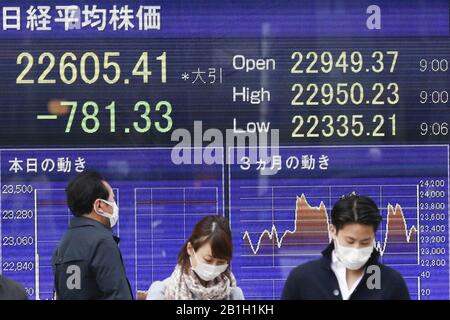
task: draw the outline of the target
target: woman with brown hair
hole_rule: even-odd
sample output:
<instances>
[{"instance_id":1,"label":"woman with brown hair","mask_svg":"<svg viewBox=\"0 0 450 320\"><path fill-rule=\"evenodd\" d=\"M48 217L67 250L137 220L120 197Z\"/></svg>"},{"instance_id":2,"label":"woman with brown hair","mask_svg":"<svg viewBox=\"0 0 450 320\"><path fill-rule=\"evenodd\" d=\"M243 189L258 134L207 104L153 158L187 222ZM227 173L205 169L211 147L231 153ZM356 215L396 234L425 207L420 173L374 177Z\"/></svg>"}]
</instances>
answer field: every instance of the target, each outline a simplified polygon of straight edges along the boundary
<instances>
[{"instance_id":1,"label":"woman with brown hair","mask_svg":"<svg viewBox=\"0 0 450 320\"><path fill-rule=\"evenodd\" d=\"M146 299L149 300L161 300L165 299L170 300L243 300L244 296L241 289L236 286L236 281L230 269L230 264L232 257L232 242L231 233L228 221L224 217L211 215L205 217L197 223L191 235L182 248L178 256L178 262L173 272L170 277L162 281L156 281L149 288Z\"/></svg>"}]
</instances>

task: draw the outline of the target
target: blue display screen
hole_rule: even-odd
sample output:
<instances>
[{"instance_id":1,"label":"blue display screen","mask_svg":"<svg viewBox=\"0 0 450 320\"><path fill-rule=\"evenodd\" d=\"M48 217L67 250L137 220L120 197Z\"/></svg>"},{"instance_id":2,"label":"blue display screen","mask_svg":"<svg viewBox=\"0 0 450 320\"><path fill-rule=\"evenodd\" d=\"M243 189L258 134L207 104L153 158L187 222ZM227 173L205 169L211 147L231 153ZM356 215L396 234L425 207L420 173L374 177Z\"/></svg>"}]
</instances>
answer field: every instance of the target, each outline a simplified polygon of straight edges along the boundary
<instances>
[{"instance_id":1,"label":"blue display screen","mask_svg":"<svg viewBox=\"0 0 450 320\"><path fill-rule=\"evenodd\" d=\"M383 216L375 240L381 262L397 270L404 277L412 299L449 299L449 144L450 30L448 1L277 1L127 1L6 1L0 2L0 273L23 284L30 299L52 299L54 286L51 256L74 217L67 206L65 188L75 175L88 169L100 172L112 187L121 213L113 232L121 238L119 246L134 295L173 273L178 254L197 222L206 215L222 215L229 220L233 238L232 272L247 299L280 299L287 276L294 267L318 258L331 240L329 230L331 208L342 196L353 192L373 198Z\"/></svg>"}]
</instances>

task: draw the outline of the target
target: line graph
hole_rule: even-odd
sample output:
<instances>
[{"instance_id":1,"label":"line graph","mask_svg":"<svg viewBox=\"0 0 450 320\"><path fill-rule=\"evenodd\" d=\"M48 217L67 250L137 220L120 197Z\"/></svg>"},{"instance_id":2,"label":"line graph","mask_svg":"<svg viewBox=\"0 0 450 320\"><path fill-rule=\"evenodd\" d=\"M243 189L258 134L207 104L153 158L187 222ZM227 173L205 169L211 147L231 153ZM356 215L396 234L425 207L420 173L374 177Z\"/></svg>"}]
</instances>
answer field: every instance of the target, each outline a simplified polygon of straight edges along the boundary
<instances>
[{"instance_id":1,"label":"line graph","mask_svg":"<svg viewBox=\"0 0 450 320\"><path fill-rule=\"evenodd\" d=\"M448 180L447 161L437 160L436 154L443 156L447 152L446 147L429 150L425 153L422 147L390 147L380 146L375 153L370 147L337 147L316 149L308 147L280 147L281 159L294 155L301 159L301 154L327 154L333 166L331 170L321 172L295 173L283 170L272 176L262 176L256 169L242 170L240 164L230 165L230 217L235 243L235 256L232 267L248 299L279 299L285 280L292 269L301 264L321 257L321 252L330 242L329 228L331 208L342 195L353 192L371 197L376 203L383 218L375 237L375 247L380 253L380 261L400 272L404 278L413 299L448 298L448 236L446 232L448 225L448 207L447 192ZM421 157L421 161L430 162L417 178L417 160ZM349 165L348 158L359 159ZM389 154L388 161L384 160L383 154ZM433 198L436 194L441 195L439 199Z\"/></svg>"},{"instance_id":2,"label":"line graph","mask_svg":"<svg viewBox=\"0 0 450 320\"><path fill-rule=\"evenodd\" d=\"M258 254L260 248L266 239L279 250L283 244L304 245L305 243L302 234L309 234L313 235L321 232L323 236L328 234L328 241L320 244L326 244L332 240L328 232L328 228L330 224L330 219L325 206L321 201L318 207L311 207L303 193L296 201L295 217L294 221L295 229L283 231L281 237L274 223L269 231L268 228L262 232L256 244L253 243L249 231L244 232L243 240L248 242L250 248L255 255ZM392 241L392 243L411 244L417 244L417 227L413 225L408 230L407 225L401 206L397 203L394 208L390 203L387 209L388 213L384 242L378 241L375 246L382 256L385 252L389 236L401 238L400 241ZM305 225L312 222L322 224L317 226L313 225L311 230L305 230ZM294 238L297 242L291 243L290 238Z\"/></svg>"},{"instance_id":3,"label":"line graph","mask_svg":"<svg viewBox=\"0 0 450 320\"><path fill-rule=\"evenodd\" d=\"M328 230L330 221L329 214L331 207L327 207L324 201L316 198L316 205L311 205L303 192L299 197L295 193L301 186L293 186L289 188L285 186L272 186L267 191L268 197L276 196L270 201L274 203L273 212L274 219L270 222L271 227L257 232L254 227L241 229L240 234L242 242L239 248L241 262L239 266L243 277L243 282L254 282L251 275L262 269L272 270L268 273L278 274L277 278L272 279L271 290L272 296L280 294L284 280L288 273L286 269L291 269L297 265L316 258L320 257L320 252L327 246L331 239ZM417 208L413 206L405 206L409 218L405 218L404 210L400 204L387 204L384 209L383 224L376 236L375 246L381 255L382 262L395 264L396 268L414 265L418 266L419 262L417 233ZM309 186L309 188L331 192L326 198L330 198L332 202L336 201L341 195L337 190L343 189L338 186ZM418 284L418 276L411 276L407 281L410 289L415 291L417 297ZM283 208L277 202L286 203L285 196L291 194L291 211L277 211ZM247 226L262 224L258 219L242 221L243 216L239 222ZM396 185L396 189L402 187L413 191L417 191L417 186L406 185L402 186ZM277 216L291 214L292 218L278 220ZM367 189L368 187L353 185L353 190ZM372 194L372 198L378 202L382 199ZM374 186L374 190L385 187L394 187L390 186ZM256 192L260 192L262 188L255 188ZM251 192L248 188L244 188L247 193ZM261 197L253 201L262 201ZM383 194L387 199L387 194Z\"/></svg>"}]
</instances>

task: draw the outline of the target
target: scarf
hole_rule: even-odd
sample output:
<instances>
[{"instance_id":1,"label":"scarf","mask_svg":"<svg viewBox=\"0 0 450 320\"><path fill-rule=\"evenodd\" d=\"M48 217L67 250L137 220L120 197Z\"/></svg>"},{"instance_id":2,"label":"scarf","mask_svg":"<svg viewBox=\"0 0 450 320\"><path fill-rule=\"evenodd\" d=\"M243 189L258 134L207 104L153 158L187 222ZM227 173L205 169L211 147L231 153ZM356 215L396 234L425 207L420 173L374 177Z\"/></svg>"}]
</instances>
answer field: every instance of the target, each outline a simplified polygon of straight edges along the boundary
<instances>
[{"instance_id":1,"label":"scarf","mask_svg":"<svg viewBox=\"0 0 450 320\"><path fill-rule=\"evenodd\" d=\"M200 280L193 270L189 269L189 273L184 273L180 265L177 265L168 280L166 285L165 296L167 300L225 300L229 298L233 287L236 287L236 281L233 274L230 273L230 278L223 273L212 281L207 282L205 287L200 281Z\"/></svg>"}]
</instances>

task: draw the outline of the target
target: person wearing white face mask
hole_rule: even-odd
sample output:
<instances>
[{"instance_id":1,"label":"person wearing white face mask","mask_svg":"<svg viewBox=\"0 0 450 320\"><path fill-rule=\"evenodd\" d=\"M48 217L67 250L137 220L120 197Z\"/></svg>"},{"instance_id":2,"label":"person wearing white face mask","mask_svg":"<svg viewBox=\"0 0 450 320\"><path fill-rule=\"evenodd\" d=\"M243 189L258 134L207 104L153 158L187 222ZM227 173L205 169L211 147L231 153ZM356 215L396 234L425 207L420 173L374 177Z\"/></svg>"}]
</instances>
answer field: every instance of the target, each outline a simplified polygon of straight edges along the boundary
<instances>
[{"instance_id":1,"label":"person wearing white face mask","mask_svg":"<svg viewBox=\"0 0 450 320\"><path fill-rule=\"evenodd\" d=\"M375 247L375 235L382 218L374 201L368 197L353 193L342 197L337 201L331 212L330 237L332 241L322 253L322 258L300 265L291 271L283 289L282 299L287 300L319 299L364 300L405 300L410 299L409 291L403 278L397 271L379 262L379 253Z\"/></svg>"},{"instance_id":2,"label":"person wearing white face mask","mask_svg":"<svg viewBox=\"0 0 450 320\"><path fill-rule=\"evenodd\" d=\"M235 278L230 269L230 264L232 256L232 244L231 233L228 222L225 218L218 216L206 216L196 224L191 235L182 248L178 256L178 262L170 277L162 281L157 281L153 283L145 295L146 300L243 300L244 296L241 289L237 287Z\"/></svg>"},{"instance_id":3,"label":"person wearing white face mask","mask_svg":"<svg viewBox=\"0 0 450 320\"><path fill-rule=\"evenodd\" d=\"M66 190L68 206L74 216L66 233L53 254L52 261L54 280L55 298L63 300L69 299L83 300L112 299L129 300L133 298L130 284L126 276L125 268L120 250L118 246L119 239L113 235L112 228L117 224L119 217L119 208L116 203L112 188L97 172L86 171L76 176L69 184Z\"/></svg>"}]
</instances>

